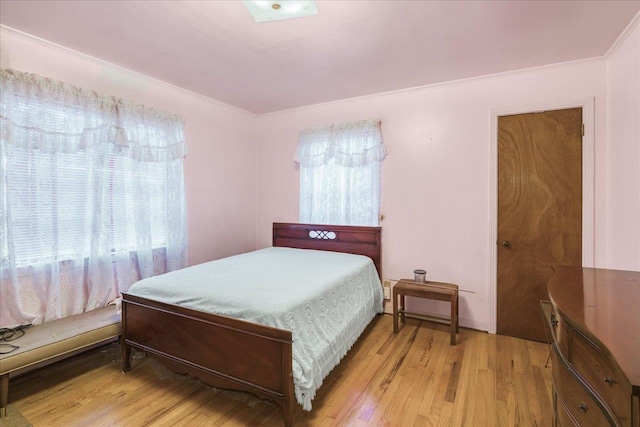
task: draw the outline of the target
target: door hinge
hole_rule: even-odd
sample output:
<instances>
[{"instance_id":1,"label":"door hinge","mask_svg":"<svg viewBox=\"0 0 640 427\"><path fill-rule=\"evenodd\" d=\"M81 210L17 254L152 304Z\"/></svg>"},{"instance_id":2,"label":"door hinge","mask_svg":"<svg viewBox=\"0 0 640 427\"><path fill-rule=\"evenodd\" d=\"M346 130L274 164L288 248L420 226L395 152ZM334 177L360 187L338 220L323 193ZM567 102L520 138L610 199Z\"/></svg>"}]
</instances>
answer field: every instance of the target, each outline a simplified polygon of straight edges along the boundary
<instances>
[{"instance_id":1,"label":"door hinge","mask_svg":"<svg viewBox=\"0 0 640 427\"><path fill-rule=\"evenodd\" d=\"M583 122L581 125L581 136L584 136L585 134L585 127Z\"/></svg>"}]
</instances>

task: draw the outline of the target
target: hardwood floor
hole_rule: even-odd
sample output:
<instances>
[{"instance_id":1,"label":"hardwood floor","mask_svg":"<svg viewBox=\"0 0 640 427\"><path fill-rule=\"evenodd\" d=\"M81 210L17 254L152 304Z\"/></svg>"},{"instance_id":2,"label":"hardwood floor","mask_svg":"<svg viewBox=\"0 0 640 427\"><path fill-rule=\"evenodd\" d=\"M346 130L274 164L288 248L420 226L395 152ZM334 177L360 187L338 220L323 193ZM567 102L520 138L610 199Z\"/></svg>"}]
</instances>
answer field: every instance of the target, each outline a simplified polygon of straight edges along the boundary
<instances>
[{"instance_id":1,"label":"hardwood floor","mask_svg":"<svg viewBox=\"0 0 640 427\"><path fill-rule=\"evenodd\" d=\"M294 418L295 426L378 426L551 426L551 367L544 368L549 349L545 344L461 328L457 346L450 346L448 326L409 319L397 336L392 333L392 316L386 315L376 318L344 359L325 380L313 403L313 411L305 412L297 405ZM197 380L169 372L155 360L136 352L131 372L122 374L119 345L109 345L12 380L10 390L10 404L35 426L255 426L283 426L279 407L248 394L214 389Z\"/></svg>"}]
</instances>

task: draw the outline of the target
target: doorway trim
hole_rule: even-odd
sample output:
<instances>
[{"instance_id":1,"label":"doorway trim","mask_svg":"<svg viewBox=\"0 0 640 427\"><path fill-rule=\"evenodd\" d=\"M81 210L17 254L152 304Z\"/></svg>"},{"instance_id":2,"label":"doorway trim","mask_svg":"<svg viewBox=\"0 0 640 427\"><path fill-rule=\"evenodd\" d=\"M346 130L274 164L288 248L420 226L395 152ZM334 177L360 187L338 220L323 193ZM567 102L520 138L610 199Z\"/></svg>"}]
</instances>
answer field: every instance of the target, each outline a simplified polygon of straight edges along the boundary
<instances>
[{"instance_id":1,"label":"doorway trim","mask_svg":"<svg viewBox=\"0 0 640 427\"><path fill-rule=\"evenodd\" d=\"M497 167L498 145L498 117L508 115L522 114L573 108L582 108L582 120L584 124L584 130L582 156L582 266L587 267L594 267L594 222L595 166L594 143L595 139L594 126L594 97L581 99L528 105L496 109L492 109L490 113L490 161L489 182L490 194L490 236L488 244L489 272L489 308L489 333L495 334L497 330L497 263L498 193L498 187L497 183L498 175Z\"/></svg>"}]
</instances>

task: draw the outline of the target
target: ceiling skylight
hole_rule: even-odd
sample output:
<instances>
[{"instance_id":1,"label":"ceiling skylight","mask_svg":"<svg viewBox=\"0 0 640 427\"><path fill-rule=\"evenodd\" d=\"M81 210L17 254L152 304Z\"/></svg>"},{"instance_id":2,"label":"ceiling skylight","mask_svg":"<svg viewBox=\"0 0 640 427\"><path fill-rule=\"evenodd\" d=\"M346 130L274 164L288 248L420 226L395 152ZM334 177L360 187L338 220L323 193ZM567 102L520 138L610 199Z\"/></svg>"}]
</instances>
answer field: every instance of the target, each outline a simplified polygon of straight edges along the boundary
<instances>
[{"instance_id":1,"label":"ceiling skylight","mask_svg":"<svg viewBox=\"0 0 640 427\"><path fill-rule=\"evenodd\" d=\"M263 22L287 19L307 16L318 15L318 10L315 0L307 0L303 1L293 0L266 0L262 1L254 0L242 0L256 22Z\"/></svg>"}]
</instances>

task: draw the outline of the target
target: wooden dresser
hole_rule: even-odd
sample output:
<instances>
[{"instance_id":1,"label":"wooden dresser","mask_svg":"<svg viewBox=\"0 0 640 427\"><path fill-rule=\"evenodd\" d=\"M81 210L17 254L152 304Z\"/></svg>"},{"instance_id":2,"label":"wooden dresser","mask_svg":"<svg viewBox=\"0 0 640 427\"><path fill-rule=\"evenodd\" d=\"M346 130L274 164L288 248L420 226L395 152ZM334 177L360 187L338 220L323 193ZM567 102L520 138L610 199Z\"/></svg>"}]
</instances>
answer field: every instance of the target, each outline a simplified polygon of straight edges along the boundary
<instances>
[{"instance_id":1,"label":"wooden dresser","mask_svg":"<svg viewBox=\"0 0 640 427\"><path fill-rule=\"evenodd\" d=\"M553 357L553 400L555 412L554 426L619 426L640 427L640 272L621 271L575 267L557 267L556 275L548 282L549 302L542 302L543 310L551 331L551 345Z\"/></svg>"}]
</instances>

